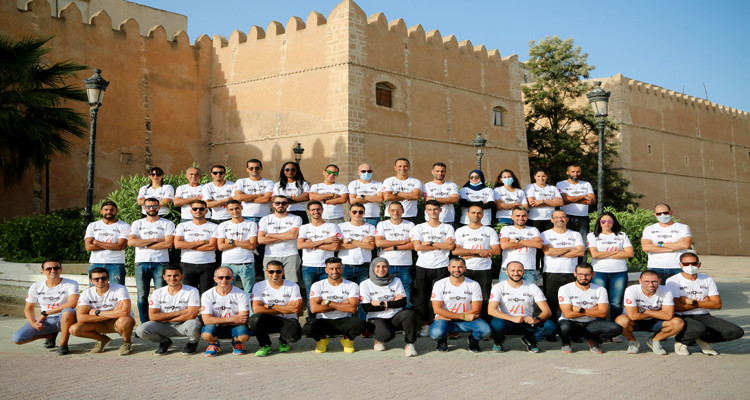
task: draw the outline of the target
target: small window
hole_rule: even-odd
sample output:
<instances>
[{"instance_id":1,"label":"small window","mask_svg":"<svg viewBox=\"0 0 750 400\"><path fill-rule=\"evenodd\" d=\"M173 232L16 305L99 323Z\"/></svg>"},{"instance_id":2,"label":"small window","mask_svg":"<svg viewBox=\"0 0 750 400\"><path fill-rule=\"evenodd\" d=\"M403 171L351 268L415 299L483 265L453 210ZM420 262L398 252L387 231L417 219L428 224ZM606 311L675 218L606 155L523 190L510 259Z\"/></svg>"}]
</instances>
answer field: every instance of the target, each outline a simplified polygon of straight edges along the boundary
<instances>
[{"instance_id":1,"label":"small window","mask_svg":"<svg viewBox=\"0 0 750 400\"><path fill-rule=\"evenodd\" d=\"M386 82L380 82L376 84L376 104L385 107L392 108L392 95L394 87L390 84Z\"/></svg>"},{"instance_id":2,"label":"small window","mask_svg":"<svg viewBox=\"0 0 750 400\"><path fill-rule=\"evenodd\" d=\"M648 154L652 154L652 146L649 144L647 148L648 150Z\"/></svg>"},{"instance_id":3,"label":"small window","mask_svg":"<svg viewBox=\"0 0 750 400\"><path fill-rule=\"evenodd\" d=\"M493 110L493 125L496 126L503 126L503 109L499 107L495 107Z\"/></svg>"}]
</instances>

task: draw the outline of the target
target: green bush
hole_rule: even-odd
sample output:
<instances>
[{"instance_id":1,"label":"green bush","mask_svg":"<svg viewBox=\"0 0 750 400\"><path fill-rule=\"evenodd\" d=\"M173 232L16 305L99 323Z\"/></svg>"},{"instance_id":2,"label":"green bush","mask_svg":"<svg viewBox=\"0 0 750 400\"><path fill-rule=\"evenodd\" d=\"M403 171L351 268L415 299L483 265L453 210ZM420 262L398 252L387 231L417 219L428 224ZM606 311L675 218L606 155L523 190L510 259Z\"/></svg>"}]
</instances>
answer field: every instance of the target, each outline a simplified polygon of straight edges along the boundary
<instances>
[{"instance_id":1,"label":"green bush","mask_svg":"<svg viewBox=\"0 0 750 400\"><path fill-rule=\"evenodd\" d=\"M6 262L40 262L48 258L56 258L68 262L84 262L88 259L86 253L82 252L83 246L82 210L61 210L46 215L36 216L32 215L19 217L1 222L0 227L0 254Z\"/></svg>"},{"instance_id":2,"label":"green bush","mask_svg":"<svg viewBox=\"0 0 750 400\"><path fill-rule=\"evenodd\" d=\"M623 211L618 211L611 207L606 207L605 211L610 212L615 215L623 230L628 236L634 248L634 257L628 260L628 270L631 272L638 272L646 270L648 254L641 250L641 238L644 228L657 222L651 210L631 207L629 206L627 210ZM590 226L590 232L594 232L594 228L596 223L597 214L595 212L590 214L591 225Z\"/></svg>"}]
</instances>

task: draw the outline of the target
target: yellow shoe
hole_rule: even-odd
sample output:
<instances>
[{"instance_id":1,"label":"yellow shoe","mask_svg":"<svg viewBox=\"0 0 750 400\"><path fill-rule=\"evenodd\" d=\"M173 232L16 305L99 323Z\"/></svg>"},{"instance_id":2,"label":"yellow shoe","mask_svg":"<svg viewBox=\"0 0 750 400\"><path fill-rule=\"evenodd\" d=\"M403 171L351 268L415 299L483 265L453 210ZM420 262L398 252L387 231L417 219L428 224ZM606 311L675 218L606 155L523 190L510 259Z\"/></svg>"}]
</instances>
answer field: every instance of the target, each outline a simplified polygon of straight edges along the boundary
<instances>
[{"instance_id":1,"label":"yellow shoe","mask_svg":"<svg viewBox=\"0 0 750 400\"><path fill-rule=\"evenodd\" d=\"M340 340L340 341L343 347L344 352L349 353L354 353L355 351L354 345L353 341L344 337L343 336Z\"/></svg>"},{"instance_id":2,"label":"yellow shoe","mask_svg":"<svg viewBox=\"0 0 750 400\"><path fill-rule=\"evenodd\" d=\"M325 337L320 340L317 343L315 350L316 353L325 353L327 350L327 346L329 342L329 338Z\"/></svg>"}]
</instances>

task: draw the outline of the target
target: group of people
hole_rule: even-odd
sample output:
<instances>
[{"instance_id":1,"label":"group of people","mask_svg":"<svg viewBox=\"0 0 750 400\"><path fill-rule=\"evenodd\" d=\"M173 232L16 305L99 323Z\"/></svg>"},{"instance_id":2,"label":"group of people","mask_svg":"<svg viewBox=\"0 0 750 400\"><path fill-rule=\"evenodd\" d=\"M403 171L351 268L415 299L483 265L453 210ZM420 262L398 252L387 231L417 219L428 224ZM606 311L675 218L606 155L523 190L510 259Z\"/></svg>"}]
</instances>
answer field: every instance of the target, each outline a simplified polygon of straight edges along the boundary
<instances>
[{"instance_id":1,"label":"group of people","mask_svg":"<svg viewBox=\"0 0 750 400\"><path fill-rule=\"evenodd\" d=\"M629 339L628 353L638 352L639 345L632 334L635 329L653 332L646 344L659 354L666 354L659 342L674 335L677 354L689 354L688 345L697 343L705 354L715 354L710 343L740 338L744 331L735 325L711 316L707 310L722 308L714 280L697 272L700 265L697 255L687 252L692 242L689 226L672 221L669 205L659 203L653 211L658 221L644 230L640 245L648 254L648 268L635 286L627 287L627 259L633 256L633 247L613 213L598 215L594 231L589 233L588 207L596 201L591 184L580 179L581 167L570 165L567 180L548 186L546 170L534 171L535 182L522 190L512 170L502 170L493 189L485 186L483 172L473 170L463 188L445 180L446 165L436 162L432 168L433 180L424 184L409 175L410 161L400 158L394 162L395 176L375 182L370 164L359 165L359 178L347 186L335 182L340 169L331 163L323 169L323 182L309 186L296 162L286 162L276 183L262 177L262 162L254 158L247 162L248 177L233 182L223 179L227 169L217 164L211 168L213 182L200 185L201 171L193 167L185 172L189 183L175 190L161 183L162 169L150 169L151 184L141 188L137 200L146 216L130 225L117 219L117 205L109 200L101 206L102 219L89 225L84 242L91 253L89 276L92 285L79 296L77 286L60 276L60 264L52 260L41 267L48 279L31 287L25 311L28 324L13 337L17 344L44 337L46 346L54 347L55 332L62 332L58 354L66 354L69 334L97 340L93 352L101 352L110 340L104 333L117 332L124 338L119 354L128 354L135 321L124 283L125 246L134 246L139 317L138 336L159 343L157 354L166 354L175 336L188 337L183 353L193 354L201 337L207 342L206 356L219 354L219 339L232 339L233 354L244 354L246 341L255 334L260 347L255 355L264 356L271 351L270 333L280 333L280 353L304 334L317 342L315 352L326 352L329 337L339 335L345 352L354 352L353 339L363 334L374 338L374 350L383 350L399 329L404 332L406 356L417 356L414 344L418 336L432 336L439 351L447 351L447 336L469 331L468 349L479 352L479 341L493 335L493 351L504 351L505 335L518 333L528 351L539 352L538 341L562 339L562 352L572 352L571 342L587 340L592 351L601 352L601 344L622 335ZM177 226L165 217L170 202L182 207L182 220ZM492 287L492 257L503 256L499 281ZM168 248L181 249L181 264L169 264ZM497 221L508 224L498 234L490 226L493 209ZM266 279L256 283L256 267L262 264ZM417 201L425 199L424 216L417 216ZM308 316L303 328L298 321L306 304ZM38 302L45 313L36 317L33 305ZM385 219L380 217L380 203L385 202ZM157 288L149 298L151 280ZM536 286L542 272L543 290ZM587 248L592 263L584 262ZM241 280L244 291L232 284ZM453 208L462 207L458 219Z\"/></svg>"}]
</instances>

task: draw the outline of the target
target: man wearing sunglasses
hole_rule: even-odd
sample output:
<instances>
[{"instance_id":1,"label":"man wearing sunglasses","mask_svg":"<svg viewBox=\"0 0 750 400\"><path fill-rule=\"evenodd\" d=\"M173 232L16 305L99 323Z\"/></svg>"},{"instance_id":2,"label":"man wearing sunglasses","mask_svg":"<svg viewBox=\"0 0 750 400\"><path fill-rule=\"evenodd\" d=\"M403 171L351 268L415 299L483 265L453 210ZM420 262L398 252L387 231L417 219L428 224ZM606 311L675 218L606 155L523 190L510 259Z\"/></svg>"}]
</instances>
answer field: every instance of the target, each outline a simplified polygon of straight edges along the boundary
<instances>
[{"instance_id":1,"label":"man wearing sunglasses","mask_svg":"<svg viewBox=\"0 0 750 400\"><path fill-rule=\"evenodd\" d=\"M59 356L68 354L69 329L75 322L75 308L79 298L79 286L76 281L61 277L62 269L60 262L53 259L48 259L42 263L41 269L46 279L35 283L30 287L24 308L24 313L27 323L13 335L12 341L17 344L23 344L40 339L45 339L44 347L49 349L55 347L55 342L58 332L62 333L59 346L56 351ZM35 315L34 309L37 302L41 310L39 316Z\"/></svg>"},{"instance_id":2,"label":"man wearing sunglasses","mask_svg":"<svg viewBox=\"0 0 750 400\"><path fill-rule=\"evenodd\" d=\"M181 267L183 268L185 284L198 288L201 295L213 286L213 274L216 267L216 259L215 252L217 248L217 239L214 235L217 225L206 220L206 214L208 210L206 202L202 200L191 202L192 221L181 223L177 226L174 236L174 247L181 250Z\"/></svg>"},{"instance_id":3,"label":"man wearing sunglasses","mask_svg":"<svg viewBox=\"0 0 750 400\"><path fill-rule=\"evenodd\" d=\"M258 243L265 245L263 264L265 268L269 261L275 260L281 262L284 267L286 279L296 283L301 281L300 259L297 247L297 240L302 223L302 219L298 216L288 213L287 209L290 203L286 196L276 195L272 198L273 214L265 216L260 220L258 230Z\"/></svg>"},{"instance_id":4,"label":"man wearing sunglasses","mask_svg":"<svg viewBox=\"0 0 750 400\"><path fill-rule=\"evenodd\" d=\"M130 225L117 218L118 206L112 201L105 201L100 208L101 219L88 225L85 234L85 250L91 252L89 271L98 267L106 268L112 281L121 284L125 284L125 250L130 229Z\"/></svg>"},{"instance_id":5,"label":"man wearing sunglasses","mask_svg":"<svg viewBox=\"0 0 750 400\"><path fill-rule=\"evenodd\" d=\"M362 204L364 207L364 222L375 227L380 220L380 204L383 200L383 195L379 191L383 183L372 179L373 175L373 170L370 164L365 163L360 165L357 171L360 178L353 181L348 185L349 199L350 204Z\"/></svg>"},{"instance_id":6,"label":"man wearing sunglasses","mask_svg":"<svg viewBox=\"0 0 750 400\"><path fill-rule=\"evenodd\" d=\"M682 272L679 263L679 257L689 249L692 243L692 234L688 225L676 222L672 218L672 212L670 206L666 204L657 204L654 209L654 215L658 222L645 228L642 235L641 244L642 250L648 253L647 269L655 271L661 282L665 282L669 277Z\"/></svg>"},{"instance_id":7,"label":"man wearing sunglasses","mask_svg":"<svg viewBox=\"0 0 750 400\"><path fill-rule=\"evenodd\" d=\"M214 165L211 169L212 182L204 185L202 189L202 198L211 210L211 218L208 220L218 225L232 218L226 209L227 202L233 199L234 187L234 182L225 179L226 169L223 165Z\"/></svg>"},{"instance_id":8,"label":"man wearing sunglasses","mask_svg":"<svg viewBox=\"0 0 750 400\"><path fill-rule=\"evenodd\" d=\"M339 173L339 167L333 164L328 164L323 171L324 182L313 185L310 189L309 200L315 200L323 203L323 210L322 219L327 222L339 224L344 222L344 211L343 204L347 203L349 196L347 185L334 182Z\"/></svg>"},{"instance_id":9,"label":"man wearing sunglasses","mask_svg":"<svg viewBox=\"0 0 750 400\"><path fill-rule=\"evenodd\" d=\"M232 339L233 355L244 355L246 350L244 344L250 338L250 330L246 324L249 316L249 297L246 292L232 285L234 276L232 270L227 267L220 267L215 270L213 278L216 286L205 292L201 297L201 312L204 324L201 333L202 338L209 343L205 353L206 357L215 357L220 351L219 339Z\"/></svg>"}]
</instances>

